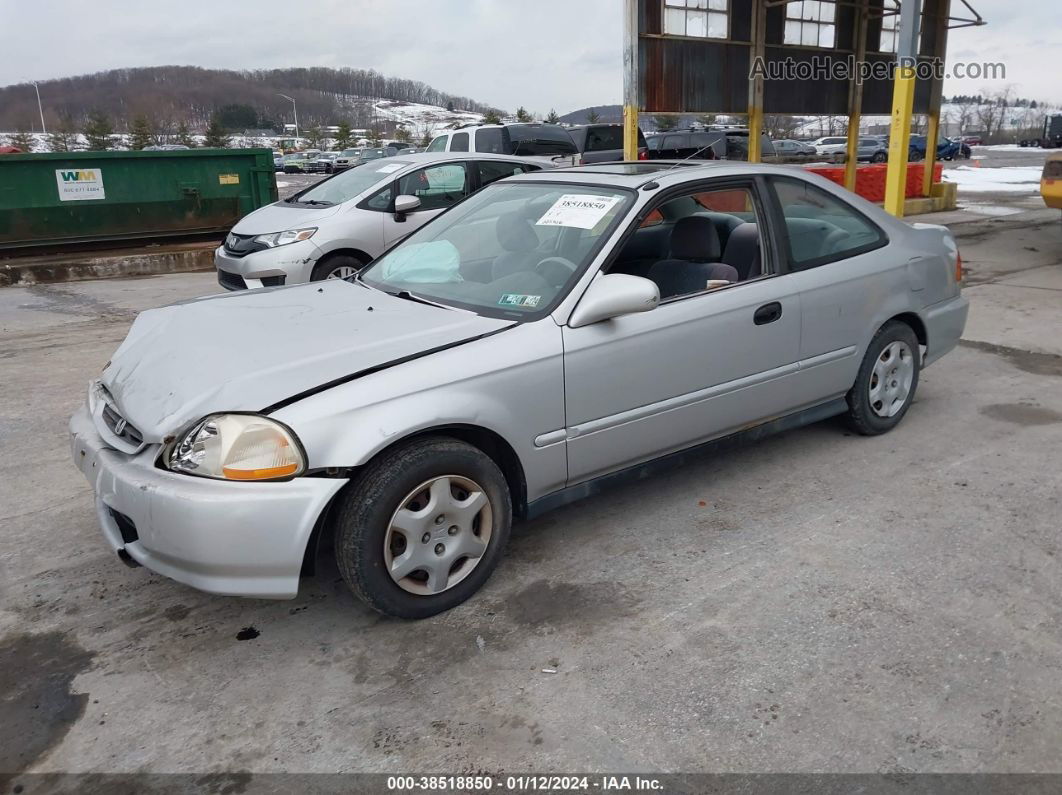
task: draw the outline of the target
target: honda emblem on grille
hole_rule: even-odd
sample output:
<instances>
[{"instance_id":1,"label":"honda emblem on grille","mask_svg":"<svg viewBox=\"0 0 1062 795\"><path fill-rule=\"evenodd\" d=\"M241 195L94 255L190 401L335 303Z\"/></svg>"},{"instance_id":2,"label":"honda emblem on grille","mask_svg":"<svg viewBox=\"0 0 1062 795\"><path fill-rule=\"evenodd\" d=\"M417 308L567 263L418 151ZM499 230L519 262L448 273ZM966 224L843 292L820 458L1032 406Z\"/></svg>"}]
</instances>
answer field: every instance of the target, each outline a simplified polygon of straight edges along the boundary
<instances>
[{"instance_id":1,"label":"honda emblem on grille","mask_svg":"<svg viewBox=\"0 0 1062 795\"><path fill-rule=\"evenodd\" d=\"M127 421L123 418L119 418L115 424L114 431L116 435L121 436L124 432L127 425Z\"/></svg>"}]
</instances>

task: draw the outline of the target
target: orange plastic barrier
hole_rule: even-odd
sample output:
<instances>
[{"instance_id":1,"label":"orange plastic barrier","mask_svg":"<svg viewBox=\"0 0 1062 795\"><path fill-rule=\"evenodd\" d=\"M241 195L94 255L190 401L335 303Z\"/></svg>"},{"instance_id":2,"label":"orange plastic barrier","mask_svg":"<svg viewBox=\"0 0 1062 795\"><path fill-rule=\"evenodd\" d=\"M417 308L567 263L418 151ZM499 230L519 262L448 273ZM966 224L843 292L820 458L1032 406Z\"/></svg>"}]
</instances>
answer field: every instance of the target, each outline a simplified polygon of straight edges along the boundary
<instances>
[{"instance_id":1,"label":"orange plastic barrier","mask_svg":"<svg viewBox=\"0 0 1062 795\"><path fill-rule=\"evenodd\" d=\"M887 164L873 164L858 166L855 193L871 202L883 202L885 197L885 187ZM924 164L920 162L908 164L905 197L916 198L922 196L922 181L924 170ZM845 170L844 166L810 166L806 169L843 186ZM942 164L937 162L934 166L933 182L940 182L942 177Z\"/></svg>"}]
</instances>

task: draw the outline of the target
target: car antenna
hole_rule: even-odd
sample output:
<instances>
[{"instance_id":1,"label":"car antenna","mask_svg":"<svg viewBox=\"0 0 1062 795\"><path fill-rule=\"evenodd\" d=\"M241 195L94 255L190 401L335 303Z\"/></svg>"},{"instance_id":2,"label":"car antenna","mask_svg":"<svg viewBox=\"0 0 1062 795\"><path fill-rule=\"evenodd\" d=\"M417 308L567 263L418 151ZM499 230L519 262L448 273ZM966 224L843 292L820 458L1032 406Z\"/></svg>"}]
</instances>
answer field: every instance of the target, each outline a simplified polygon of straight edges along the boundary
<instances>
[{"instance_id":1,"label":"car antenna","mask_svg":"<svg viewBox=\"0 0 1062 795\"><path fill-rule=\"evenodd\" d=\"M695 157L706 149L710 149L714 146L714 142L713 142L695 151L685 158L676 162L669 168L664 171L666 173L678 167L690 159Z\"/></svg>"}]
</instances>

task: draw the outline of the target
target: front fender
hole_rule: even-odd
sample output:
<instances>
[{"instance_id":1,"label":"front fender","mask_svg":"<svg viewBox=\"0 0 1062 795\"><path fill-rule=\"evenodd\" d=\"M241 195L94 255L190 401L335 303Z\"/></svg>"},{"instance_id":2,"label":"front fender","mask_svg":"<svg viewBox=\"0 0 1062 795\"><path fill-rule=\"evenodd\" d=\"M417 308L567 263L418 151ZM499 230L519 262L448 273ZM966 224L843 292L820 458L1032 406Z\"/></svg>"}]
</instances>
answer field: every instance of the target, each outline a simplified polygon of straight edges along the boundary
<instances>
[{"instance_id":1,"label":"front fender","mask_svg":"<svg viewBox=\"0 0 1062 795\"><path fill-rule=\"evenodd\" d=\"M382 451L411 436L445 426L467 426L488 430L506 441L519 458L527 483L527 499L532 500L564 486L567 476L565 441L536 447L535 438L564 428L563 358L560 329L548 318L382 370L309 396L272 414L293 429L306 449L311 469L363 467Z\"/></svg>"}]
</instances>

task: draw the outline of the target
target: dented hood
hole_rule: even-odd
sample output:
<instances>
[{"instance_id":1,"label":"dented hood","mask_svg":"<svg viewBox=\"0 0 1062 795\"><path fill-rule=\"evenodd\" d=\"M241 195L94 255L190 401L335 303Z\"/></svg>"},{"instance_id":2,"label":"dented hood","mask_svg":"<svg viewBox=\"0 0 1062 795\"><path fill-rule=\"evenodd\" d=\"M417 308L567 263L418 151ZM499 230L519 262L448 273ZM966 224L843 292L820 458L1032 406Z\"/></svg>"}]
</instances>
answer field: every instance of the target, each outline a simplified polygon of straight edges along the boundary
<instances>
[{"instance_id":1,"label":"dented hood","mask_svg":"<svg viewBox=\"0 0 1062 795\"><path fill-rule=\"evenodd\" d=\"M405 300L339 279L287 288L260 290L202 298L141 313L100 378L123 417L141 431L146 441L158 441L209 413L229 411L257 411L323 385L446 346L455 345L510 326L512 322Z\"/></svg>"}]
</instances>

